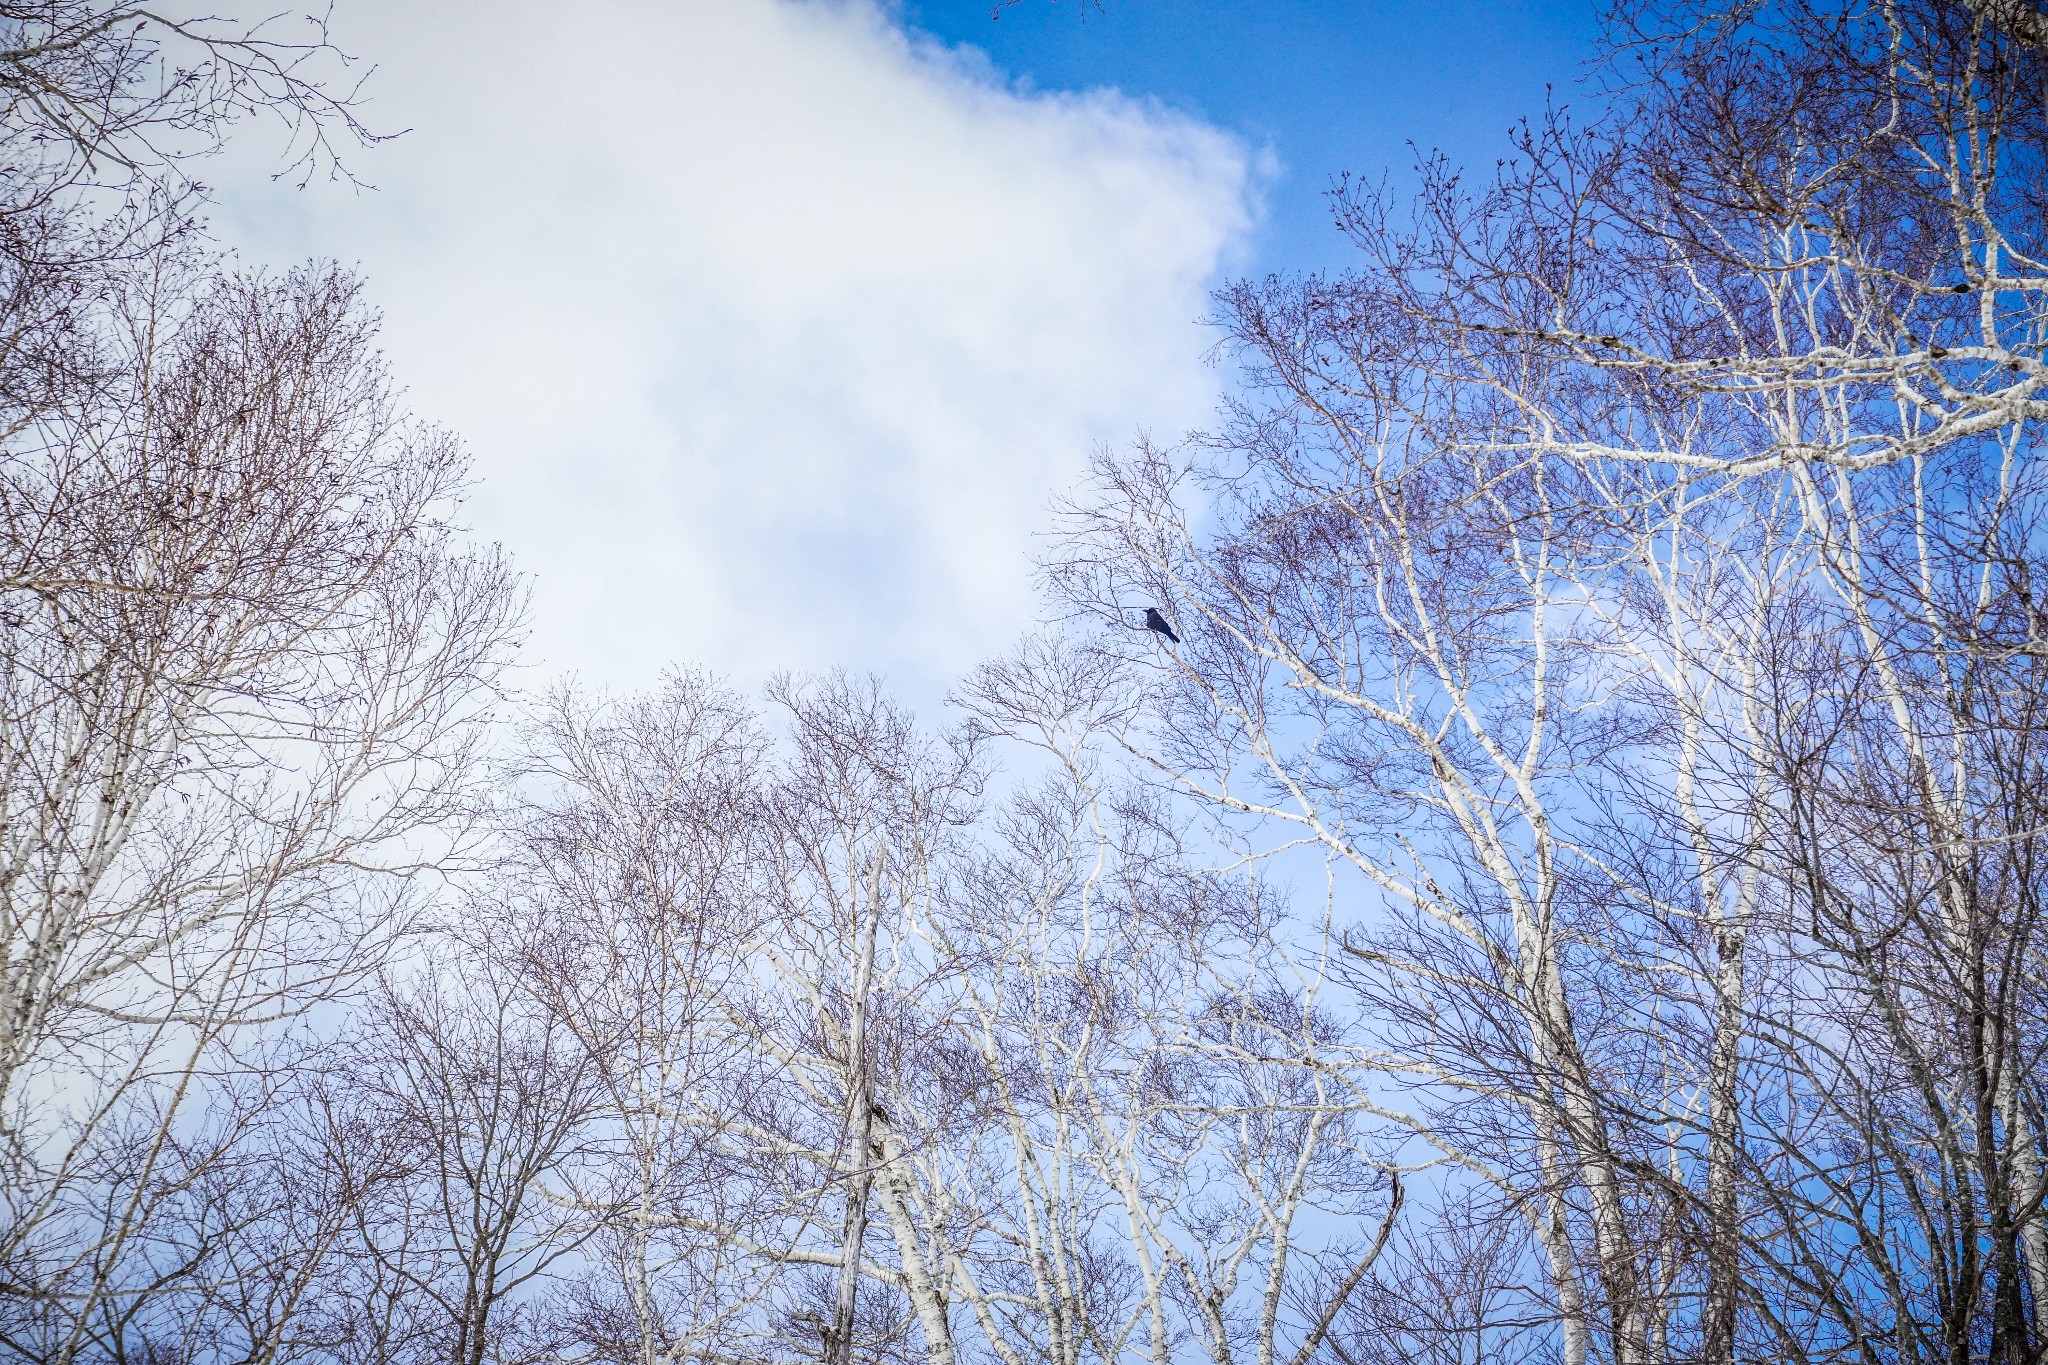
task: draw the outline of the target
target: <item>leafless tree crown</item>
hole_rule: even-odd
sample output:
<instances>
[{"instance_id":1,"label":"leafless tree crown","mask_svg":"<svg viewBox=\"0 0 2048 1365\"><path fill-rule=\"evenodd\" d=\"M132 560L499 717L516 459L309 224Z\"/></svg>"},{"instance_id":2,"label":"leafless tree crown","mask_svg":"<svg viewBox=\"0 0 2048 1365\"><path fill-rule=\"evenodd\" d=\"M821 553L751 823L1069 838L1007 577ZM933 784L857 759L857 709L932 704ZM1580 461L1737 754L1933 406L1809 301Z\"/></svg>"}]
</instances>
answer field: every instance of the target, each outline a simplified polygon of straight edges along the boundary
<instances>
[{"instance_id":1,"label":"leafless tree crown","mask_svg":"<svg viewBox=\"0 0 2048 1365\"><path fill-rule=\"evenodd\" d=\"M1754 1361L2035 1365L2048 1353L2048 1124L2042 899L2048 477L2035 432L2048 411L2048 18L2006 0L1671 2L1611 14L1591 115L1534 118L1489 180L1425 160L1412 200L1349 185L1335 199L1353 270L1237 284L1217 301L1247 379L1210 434L1104 456L1065 505L1045 584L1063 622L966 677L937 725L850 674L775 680L756 701L688 671L637 697L559 687L495 722L519 595L505 565L454 527L463 453L397 404L354 281L334 270L225 274L183 235L191 160L246 115L281 117L314 163L355 126L323 38L76 3L0 8L0 132L20 166L0 176L0 758L0 1354L41 1362L765 1362L1725 1365Z\"/></svg>"}]
</instances>

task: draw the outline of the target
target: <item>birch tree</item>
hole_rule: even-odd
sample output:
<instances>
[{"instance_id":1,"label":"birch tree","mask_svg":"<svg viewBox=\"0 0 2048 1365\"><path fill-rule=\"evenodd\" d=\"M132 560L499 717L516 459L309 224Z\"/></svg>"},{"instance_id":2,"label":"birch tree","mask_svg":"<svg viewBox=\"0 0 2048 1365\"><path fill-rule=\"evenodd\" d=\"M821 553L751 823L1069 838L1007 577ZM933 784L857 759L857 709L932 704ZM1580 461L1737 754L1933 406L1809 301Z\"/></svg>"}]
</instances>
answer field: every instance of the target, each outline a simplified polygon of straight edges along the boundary
<instances>
[{"instance_id":1,"label":"birch tree","mask_svg":"<svg viewBox=\"0 0 2048 1365\"><path fill-rule=\"evenodd\" d=\"M1251 390L1207 442L1104 461L1054 571L1059 596L1109 632L1087 643L1157 697L1131 748L1164 781L1228 819L1309 841L1358 880L1347 982L1375 1041L1348 1062L1359 1105L1400 1125L1527 1219L1560 1352L1568 1361L1908 1354L2022 1359L2037 1343L2041 1140L2024 1091L2041 1024L2020 964L2033 954L2028 865L2035 827L2011 794L2031 779L2036 403L2040 312L2031 279L2043 120L2037 56L1988 5L1784 6L1725 13L1657 6L1615 17L1610 110L1583 127L1559 114L1524 131L1517 160L1477 189L1434 162L1412 207L1348 190L1337 201L1360 264L1343 277L1245 283L1224 295L1224 325L1251 365ZM1178 649L1129 628L1147 605L1179 621Z\"/></svg>"},{"instance_id":2,"label":"birch tree","mask_svg":"<svg viewBox=\"0 0 2048 1365\"><path fill-rule=\"evenodd\" d=\"M587 1158L575 1171L555 1171L543 1183L542 1196L575 1212L583 1266L550 1300L553 1329L593 1359L647 1365L714 1356L748 1339L762 1290L746 1240L761 1220L758 1193L742 1183L749 1166L719 1144L727 1119L747 1094L764 1084L756 1048L732 1026L731 1001L752 975L745 947L764 914L759 895L762 734L749 708L705 677L679 673L654 696L613 702L560 690L545 703L528 734L506 859L482 927L523 993L578 1050L593 1089Z\"/></svg>"},{"instance_id":3,"label":"birch tree","mask_svg":"<svg viewBox=\"0 0 2048 1365\"><path fill-rule=\"evenodd\" d=\"M10 1348L31 1359L70 1360L87 1346L106 1295L137 1295L194 1267L143 1267L156 1218L231 1141L240 1120L226 1114L214 1140L204 1119L219 1076L254 1062L260 1030L357 981L414 915L425 874L461 853L472 757L517 620L517 591L496 555L461 548L447 519L465 464L453 439L411 421L394 403L352 280L309 269L281 278L175 280L129 299L122 377L83 411L42 420L13 438L0 487L0 521L12 563L0 660L0 799L5 805L6 865L0 880L0 1105L5 1111L6 1213L0 1256L10 1286Z\"/></svg>"}]
</instances>

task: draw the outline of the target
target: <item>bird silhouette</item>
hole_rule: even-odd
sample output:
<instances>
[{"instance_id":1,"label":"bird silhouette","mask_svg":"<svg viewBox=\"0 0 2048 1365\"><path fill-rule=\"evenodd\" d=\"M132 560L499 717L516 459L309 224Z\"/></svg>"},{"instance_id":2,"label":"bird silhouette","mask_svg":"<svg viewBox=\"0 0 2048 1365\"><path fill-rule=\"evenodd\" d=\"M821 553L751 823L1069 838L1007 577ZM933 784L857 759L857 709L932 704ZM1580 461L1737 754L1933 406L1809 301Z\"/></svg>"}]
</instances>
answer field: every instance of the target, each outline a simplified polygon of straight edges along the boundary
<instances>
[{"instance_id":1,"label":"bird silhouette","mask_svg":"<svg viewBox=\"0 0 2048 1365\"><path fill-rule=\"evenodd\" d=\"M1146 607L1144 627L1162 636L1174 644L1180 643L1180 639L1164 616L1156 608Z\"/></svg>"}]
</instances>

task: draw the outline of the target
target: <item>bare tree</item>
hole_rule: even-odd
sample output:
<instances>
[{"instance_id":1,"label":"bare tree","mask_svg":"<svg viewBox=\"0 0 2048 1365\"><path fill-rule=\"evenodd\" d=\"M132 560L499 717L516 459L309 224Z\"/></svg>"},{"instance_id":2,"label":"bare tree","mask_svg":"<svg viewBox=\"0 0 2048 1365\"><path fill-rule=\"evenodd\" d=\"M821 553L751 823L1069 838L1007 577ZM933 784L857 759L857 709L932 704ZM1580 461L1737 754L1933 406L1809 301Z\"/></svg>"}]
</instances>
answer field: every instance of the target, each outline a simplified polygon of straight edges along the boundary
<instances>
[{"instance_id":1,"label":"bare tree","mask_svg":"<svg viewBox=\"0 0 2048 1365\"><path fill-rule=\"evenodd\" d=\"M545 1358L550 1347L543 1294L563 1260L577 1255L597 1225L571 1202L549 1196L553 1189L571 1188L589 1158L598 1099L597 1062L559 1019L536 1010L502 963L479 955L417 970L403 987L387 980L355 1016L352 1039L335 1051L321 1094L360 1131L376 1134L383 1177L352 1206L352 1237L337 1253L375 1263L343 1276L333 1291L354 1295L363 1283L387 1282L408 1326L403 1344L366 1352L364 1358L469 1365Z\"/></svg>"},{"instance_id":2,"label":"bare tree","mask_svg":"<svg viewBox=\"0 0 2048 1365\"><path fill-rule=\"evenodd\" d=\"M998 670L976 684L974 735L933 736L869 683L839 677L771 689L789 727L775 745L737 703L700 679L680 678L655 697L614 704L558 695L535 733L504 911L488 916L494 943L517 944L518 985L579 1040L602 1083L579 1175L548 1180L547 1197L582 1220L585 1270L554 1303L553 1321L594 1357L648 1362L684 1358L1114 1360L1129 1354L1303 1360L1336 1332L1339 1314L1387 1242L1386 1182L1348 1086L1310 1059L1338 1030L1271 948L1272 910L1240 880L1195 868L1170 815L1138 790L1103 785L1093 721L1065 739L1062 772L982 811L984 739L1032 725ZM1359 1243L1353 1221L1378 1207L1380 1232Z\"/></svg>"},{"instance_id":3,"label":"bare tree","mask_svg":"<svg viewBox=\"0 0 2048 1365\"><path fill-rule=\"evenodd\" d=\"M274 279L221 276L194 243L206 192L191 171L251 119L282 124L292 174L341 173L336 146L370 137L353 115L354 87L319 18L246 24L140 7L61 1L0 6L0 713L0 1326L12 1354L41 1361L205 1351L222 1358L269 1359L302 1345L292 1321L359 1188L348 1169L296 1163L291 1077L305 1056L280 1025L348 986L408 927L424 873L461 847L471 754L513 633L516 594L496 558L459 549L448 524L464 466L453 440L415 424L396 407L352 280L317 268Z\"/></svg>"},{"instance_id":4,"label":"bare tree","mask_svg":"<svg viewBox=\"0 0 2048 1365\"><path fill-rule=\"evenodd\" d=\"M547 1196L577 1211L591 1231L580 1272L551 1306L559 1327L594 1359L645 1364L717 1354L744 1335L761 1290L743 1235L759 1226L758 1193L736 1177L747 1167L719 1142L737 1109L764 1081L755 1047L733 1026L731 1000L747 988L753 968L745 948L765 914L760 876L763 737L751 712L701 675L678 675L654 696L611 703L558 691L543 709L528 738L498 912L484 920L524 992L583 1050L596 1089L590 1157L574 1180L557 1173Z\"/></svg>"},{"instance_id":5,"label":"bare tree","mask_svg":"<svg viewBox=\"0 0 2048 1365\"><path fill-rule=\"evenodd\" d=\"M884 1278L905 1297L929 1362L950 1365L959 1355L950 1308L949 1207L917 1187L917 1155L953 1125L955 1104L942 1077L921 1075L932 1040L918 1005L934 984L932 964L917 952L916 924L929 916L944 857L971 816L980 778L973 746L929 738L872 683L835 676L813 686L779 681L769 693L789 718L788 760L769 795L770 891L775 912L752 947L764 961L762 988L741 1004L745 1023L778 1079L743 1110L748 1125L798 1178L785 1190L786 1262L827 1265L839 1272L823 1334L830 1359L865 1357L852 1338L870 1199L885 1231ZM805 1245L834 1205L842 1212L831 1250Z\"/></svg>"},{"instance_id":6,"label":"bare tree","mask_svg":"<svg viewBox=\"0 0 2048 1365\"><path fill-rule=\"evenodd\" d=\"M1001 1102L987 1152L1015 1175L985 1178L988 1242L963 1259L960 1282L999 1357L1026 1360L1018 1343L1037 1340L1051 1359L1309 1360L1386 1245L1400 1201L1374 1136L1330 1060L1345 1050L1345 1025L1324 1007L1328 973L1278 950L1282 941L1308 948L1317 931L1288 921L1234 853L1188 829L1190 811L1119 771L1113 758L1137 713L1130 672L1040 639L978 671L959 696L976 725L1044 751L1058 766L1014 796L959 885L960 904L933 931L959 982L953 1026Z\"/></svg>"},{"instance_id":7,"label":"bare tree","mask_svg":"<svg viewBox=\"0 0 2048 1365\"><path fill-rule=\"evenodd\" d=\"M12 0L0 9L0 123L13 153L0 218L11 219L58 205L66 192L94 188L120 197L158 195L175 206L198 190L183 173L185 163L215 153L237 123L259 115L282 121L292 150L287 164L306 173L336 168L334 140L369 136L353 112L357 86L335 83L350 61L328 41L323 14L277 15L253 25L100 0Z\"/></svg>"},{"instance_id":8,"label":"bare tree","mask_svg":"<svg viewBox=\"0 0 2048 1365\"><path fill-rule=\"evenodd\" d=\"M20 1317L8 1326L24 1357L69 1360L83 1347L106 1294L142 1292L125 1282L157 1199L224 1150L201 1137L216 1074L234 1071L252 1027L294 1014L359 978L409 922L426 872L461 853L473 754L516 623L518 594L495 555L461 548L446 518L464 472L459 446L399 412L371 345L374 329L347 277L309 269L283 278L173 281L130 300L122 377L83 412L52 416L16 436L0 488L0 518L10 562L0 660L0 791L7 839L0 908L0 1105L5 1105L6 1215L0 1257Z\"/></svg>"},{"instance_id":9,"label":"bare tree","mask_svg":"<svg viewBox=\"0 0 2048 1365\"><path fill-rule=\"evenodd\" d=\"M95 0L29 0L0 6L0 386L0 432L9 438L53 408L89 406L99 386L119 382L121 317L105 301L183 258L190 269L208 191L191 170L250 122L270 122L284 131L283 175L348 174L337 154L342 146L376 141L354 115L359 80L348 73L352 60L328 43L323 16L277 14L258 24Z\"/></svg>"},{"instance_id":10,"label":"bare tree","mask_svg":"<svg viewBox=\"0 0 2048 1365\"><path fill-rule=\"evenodd\" d=\"M1339 197L1361 264L1348 277L1244 284L1225 295L1225 322L1253 365L1254 391L1209 443L1105 462L1053 575L1065 602L1115 623L1099 655L1154 705L1126 742L1161 777L1226 818L1297 833L1357 877L1362 902L1343 977L1374 1040L1345 1063L1361 1106L1400 1124L1527 1220L1563 1359L2030 1358L2042 1338L2041 1135L2029 1086L2042 1028L2032 984L2033 719L2039 474L2032 450L2042 317L2034 286L2042 123L2035 58L1966 5L1647 9L1619 17L1612 114L1583 130L1559 116L1523 137L1520 160L1474 192L1433 164L1412 213L1367 194ZM1186 643L1176 648L1124 628L1145 604L1168 607Z\"/></svg>"}]
</instances>

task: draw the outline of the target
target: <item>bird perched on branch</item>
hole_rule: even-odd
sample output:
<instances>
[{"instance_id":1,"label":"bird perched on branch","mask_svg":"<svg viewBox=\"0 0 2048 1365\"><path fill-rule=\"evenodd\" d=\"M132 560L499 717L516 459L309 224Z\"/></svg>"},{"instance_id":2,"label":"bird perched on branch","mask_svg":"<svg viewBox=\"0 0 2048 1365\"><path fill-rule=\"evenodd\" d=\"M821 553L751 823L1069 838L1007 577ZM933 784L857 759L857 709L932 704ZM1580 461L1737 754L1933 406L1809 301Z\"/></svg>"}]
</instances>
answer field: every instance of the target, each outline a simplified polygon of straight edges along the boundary
<instances>
[{"instance_id":1,"label":"bird perched on branch","mask_svg":"<svg viewBox=\"0 0 2048 1365\"><path fill-rule=\"evenodd\" d=\"M1156 608L1147 607L1145 613L1144 628L1158 634L1174 644L1180 643L1180 638L1166 619Z\"/></svg>"}]
</instances>

